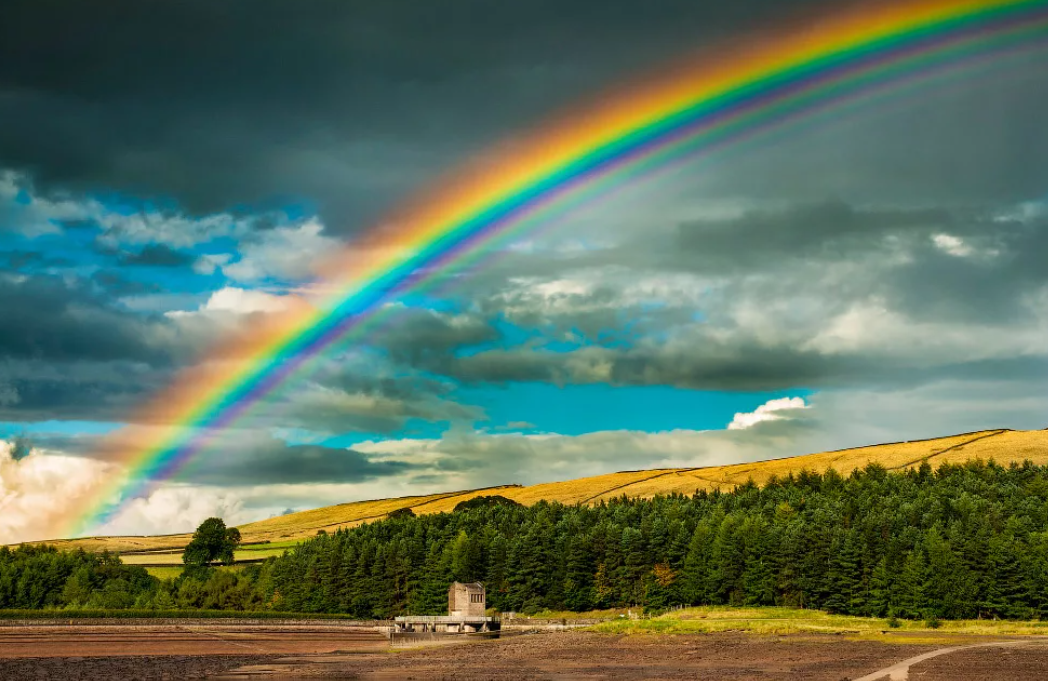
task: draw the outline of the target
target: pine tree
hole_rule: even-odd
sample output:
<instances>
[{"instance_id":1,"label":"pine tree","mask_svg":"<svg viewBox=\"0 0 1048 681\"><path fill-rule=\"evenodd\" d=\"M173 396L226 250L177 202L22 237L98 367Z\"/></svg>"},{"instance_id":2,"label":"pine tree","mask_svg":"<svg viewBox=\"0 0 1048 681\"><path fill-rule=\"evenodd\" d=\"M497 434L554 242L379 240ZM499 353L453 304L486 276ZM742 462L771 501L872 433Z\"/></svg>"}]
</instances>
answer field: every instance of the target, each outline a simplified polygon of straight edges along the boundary
<instances>
[{"instance_id":1,"label":"pine tree","mask_svg":"<svg viewBox=\"0 0 1048 681\"><path fill-rule=\"evenodd\" d=\"M708 518L704 518L697 525L690 541L682 572L682 592L683 600L689 604L706 604L711 602L708 587L710 580L710 548L713 529L711 522Z\"/></svg>"},{"instance_id":2,"label":"pine tree","mask_svg":"<svg viewBox=\"0 0 1048 681\"><path fill-rule=\"evenodd\" d=\"M1022 568L1019 558L1022 548L1012 535L1006 532L991 539L989 546L988 563L991 577L985 600L985 609L994 616L1004 618L1017 618L1023 615L1029 604L1026 592Z\"/></svg>"},{"instance_id":3,"label":"pine tree","mask_svg":"<svg viewBox=\"0 0 1048 681\"><path fill-rule=\"evenodd\" d=\"M573 534L568 548L563 589L564 606L569 610L580 612L592 609L595 605L594 580L594 562L588 537L578 532Z\"/></svg>"},{"instance_id":4,"label":"pine tree","mask_svg":"<svg viewBox=\"0 0 1048 681\"><path fill-rule=\"evenodd\" d=\"M823 590L828 595L823 603L823 608L832 613L860 614L865 606L865 595L862 580L863 572L857 536L854 530L848 530L837 537L831 546L831 553Z\"/></svg>"},{"instance_id":5,"label":"pine tree","mask_svg":"<svg viewBox=\"0 0 1048 681\"><path fill-rule=\"evenodd\" d=\"M877 563L872 572L869 598L867 604L867 614L874 616L890 616L895 614L895 604L893 600L893 592L891 576L888 566L887 557L883 557Z\"/></svg>"},{"instance_id":6,"label":"pine tree","mask_svg":"<svg viewBox=\"0 0 1048 681\"><path fill-rule=\"evenodd\" d=\"M927 585L929 573L924 554L923 548L918 546L907 555L899 578L896 582L897 592L891 599L898 603L899 615L910 618L919 618L926 615L928 604L928 596Z\"/></svg>"}]
</instances>

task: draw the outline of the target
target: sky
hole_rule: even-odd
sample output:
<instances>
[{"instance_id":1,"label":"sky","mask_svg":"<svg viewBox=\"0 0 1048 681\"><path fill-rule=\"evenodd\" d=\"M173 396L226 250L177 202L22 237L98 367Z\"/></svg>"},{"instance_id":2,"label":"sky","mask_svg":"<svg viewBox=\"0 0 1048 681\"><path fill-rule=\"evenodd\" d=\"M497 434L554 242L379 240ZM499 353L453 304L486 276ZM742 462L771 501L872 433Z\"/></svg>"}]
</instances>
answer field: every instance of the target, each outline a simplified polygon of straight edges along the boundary
<instances>
[{"instance_id":1,"label":"sky","mask_svg":"<svg viewBox=\"0 0 1048 681\"><path fill-rule=\"evenodd\" d=\"M177 476L135 500L97 532L142 534L186 531L213 514L236 524L331 503L512 483L527 484L642 468L713 465L992 428L1047 428L1048 259L1048 44L964 66L896 93L704 155L553 219L446 286L399 300L382 330L337 347L228 431ZM64 507L123 471L102 437L158 425L135 423L135 411L188 367L207 369L219 339L265 325L265 319L315 295L315 265L452 170L614 85L661 72L691 52L823 10L815 1L586 0L498 3L464 0L177 1L9 0L0 12L0 441L0 543L45 538Z\"/></svg>"}]
</instances>

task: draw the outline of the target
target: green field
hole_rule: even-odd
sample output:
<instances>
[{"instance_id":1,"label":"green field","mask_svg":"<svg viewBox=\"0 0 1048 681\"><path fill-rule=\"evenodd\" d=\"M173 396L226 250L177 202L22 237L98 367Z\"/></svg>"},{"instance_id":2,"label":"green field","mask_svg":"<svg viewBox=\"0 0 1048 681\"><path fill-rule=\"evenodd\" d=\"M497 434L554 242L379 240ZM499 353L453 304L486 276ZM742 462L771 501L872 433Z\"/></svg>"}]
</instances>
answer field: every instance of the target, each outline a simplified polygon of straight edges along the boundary
<instances>
[{"instance_id":1,"label":"green field","mask_svg":"<svg viewBox=\"0 0 1048 681\"><path fill-rule=\"evenodd\" d=\"M906 633L934 635L955 634L982 635L1048 635L1048 622L1035 621L985 620L941 620L934 627L923 621L895 620L893 628L886 619L833 615L820 611L775 607L734 608L712 606L681 609L657 617L633 619L620 617L590 627L594 631L618 634L697 634L733 631L772 635L807 633L830 633L866 636L878 636L888 633Z\"/></svg>"},{"instance_id":2,"label":"green field","mask_svg":"<svg viewBox=\"0 0 1048 681\"><path fill-rule=\"evenodd\" d=\"M182 551L165 552L133 553L121 554L121 559L125 564L149 566L153 567L182 565ZM256 547L242 547L235 552L235 561L240 562L250 562L263 560L269 557L282 555L287 548L275 548L265 545Z\"/></svg>"},{"instance_id":3,"label":"green field","mask_svg":"<svg viewBox=\"0 0 1048 681\"><path fill-rule=\"evenodd\" d=\"M298 545L302 540L297 539L293 540L247 544L243 544L239 547L239 551L262 551L282 549L288 549Z\"/></svg>"},{"instance_id":4,"label":"green field","mask_svg":"<svg viewBox=\"0 0 1048 681\"><path fill-rule=\"evenodd\" d=\"M145 568L148 574L159 579L176 579L182 572L184 567L176 566L163 567L151 566Z\"/></svg>"}]
</instances>

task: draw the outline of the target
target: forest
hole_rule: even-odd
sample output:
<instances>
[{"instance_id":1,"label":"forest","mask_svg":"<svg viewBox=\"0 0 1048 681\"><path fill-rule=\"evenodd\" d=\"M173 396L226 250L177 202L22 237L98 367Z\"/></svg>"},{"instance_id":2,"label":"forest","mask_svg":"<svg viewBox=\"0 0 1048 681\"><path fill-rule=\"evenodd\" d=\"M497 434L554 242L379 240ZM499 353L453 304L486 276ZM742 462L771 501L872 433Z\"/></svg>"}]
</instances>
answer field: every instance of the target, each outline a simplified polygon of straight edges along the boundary
<instances>
[{"instance_id":1,"label":"forest","mask_svg":"<svg viewBox=\"0 0 1048 681\"><path fill-rule=\"evenodd\" d=\"M386 618L403 614L443 614L449 581L481 581L487 586L489 606L501 612L577 611L634 605L653 613L682 604L786 605L846 614L907 618L1035 618L1048 616L1048 468L1027 464L1004 467L989 462L890 472L874 464L850 474L802 472L759 487L748 483L729 492L702 492L643 500L623 498L589 507L540 502L528 508L500 498L480 498L447 513L413 516L409 511L381 521L316 536L277 557L238 569L190 566L179 578L161 582L109 555L62 552L49 548L0 549L0 608L120 608L268 610L313 613L342 613L361 618Z\"/></svg>"}]
</instances>

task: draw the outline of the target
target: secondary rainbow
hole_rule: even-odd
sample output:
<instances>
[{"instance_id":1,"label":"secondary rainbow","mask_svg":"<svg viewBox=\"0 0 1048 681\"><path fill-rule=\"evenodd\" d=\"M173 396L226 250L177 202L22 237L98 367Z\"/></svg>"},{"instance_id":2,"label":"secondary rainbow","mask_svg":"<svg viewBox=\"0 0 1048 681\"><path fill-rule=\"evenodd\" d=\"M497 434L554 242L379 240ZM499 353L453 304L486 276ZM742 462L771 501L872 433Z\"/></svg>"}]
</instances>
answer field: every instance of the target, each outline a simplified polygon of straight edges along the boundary
<instances>
[{"instance_id":1,"label":"secondary rainbow","mask_svg":"<svg viewBox=\"0 0 1048 681\"><path fill-rule=\"evenodd\" d=\"M1040 45L1048 36L1048 0L911 0L907 2L876 2L821 14L709 50L658 77L623 87L493 151L398 211L321 268L318 287L328 292L318 304L298 307L249 337L231 337L210 352L204 367L185 372L129 422L155 426L138 430L134 446L122 446L118 459L126 472L86 496L83 505L54 529L60 534L80 534L115 516L127 502L177 473L216 436L332 344L357 337L380 321L389 302L490 252L493 245L542 222L549 214L672 161L679 156L733 143L759 131L926 71L1019 46Z\"/></svg>"}]
</instances>

